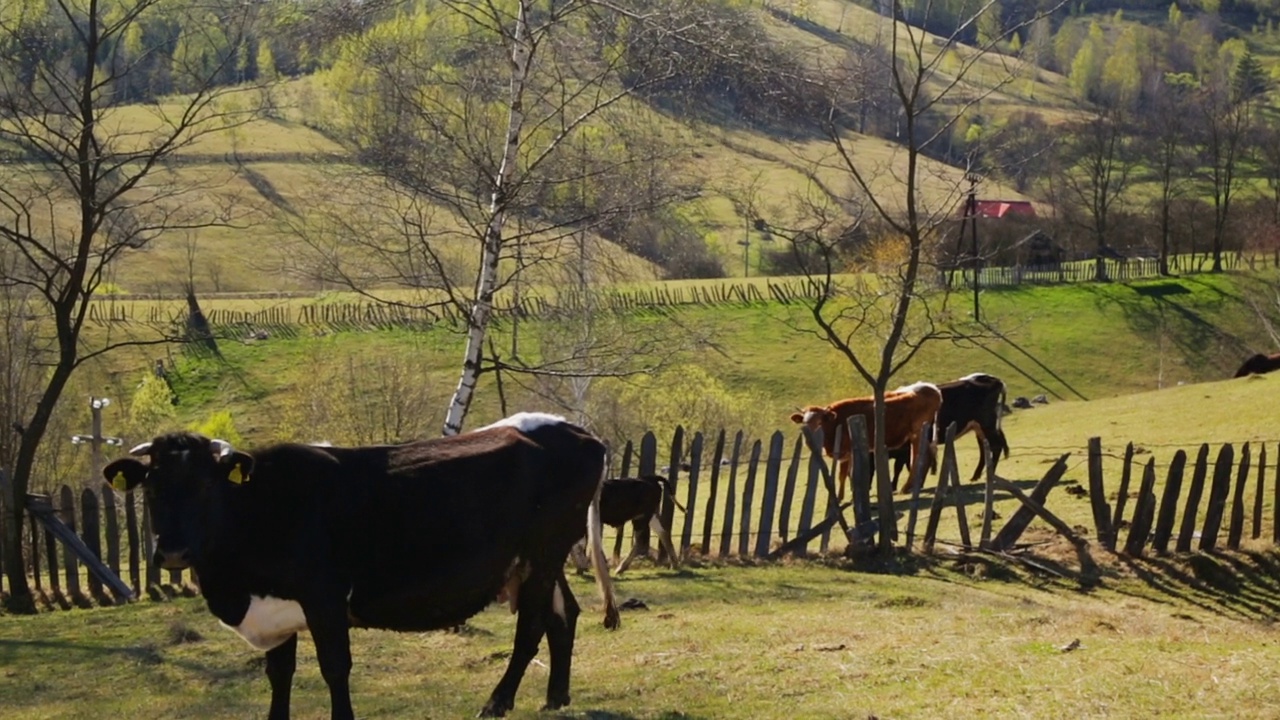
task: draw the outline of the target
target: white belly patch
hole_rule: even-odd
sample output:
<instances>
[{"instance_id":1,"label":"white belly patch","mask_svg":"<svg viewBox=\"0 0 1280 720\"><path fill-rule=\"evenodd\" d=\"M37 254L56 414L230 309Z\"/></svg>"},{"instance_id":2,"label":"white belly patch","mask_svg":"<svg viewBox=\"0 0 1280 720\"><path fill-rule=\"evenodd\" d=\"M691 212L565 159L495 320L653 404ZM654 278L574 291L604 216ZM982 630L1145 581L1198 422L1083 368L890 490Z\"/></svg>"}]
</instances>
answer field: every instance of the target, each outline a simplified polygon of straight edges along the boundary
<instances>
[{"instance_id":1,"label":"white belly patch","mask_svg":"<svg viewBox=\"0 0 1280 720\"><path fill-rule=\"evenodd\" d=\"M276 648L298 632L307 629L306 619L301 607L296 601L277 598L270 596L250 596L249 608L238 626L223 624L237 633L255 648L265 651Z\"/></svg>"}]
</instances>

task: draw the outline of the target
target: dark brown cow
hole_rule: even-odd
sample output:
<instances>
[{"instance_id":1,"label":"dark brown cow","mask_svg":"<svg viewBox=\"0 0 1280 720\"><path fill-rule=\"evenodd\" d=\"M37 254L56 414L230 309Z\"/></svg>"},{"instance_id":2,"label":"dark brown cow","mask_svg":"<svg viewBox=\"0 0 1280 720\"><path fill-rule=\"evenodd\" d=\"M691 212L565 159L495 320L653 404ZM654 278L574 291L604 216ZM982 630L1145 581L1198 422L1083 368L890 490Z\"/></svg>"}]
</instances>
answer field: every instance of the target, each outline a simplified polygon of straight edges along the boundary
<instances>
[{"instance_id":1,"label":"dark brown cow","mask_svg":"<svg viewBox=\"0 0 1280 720\"><path fill-rule=\"evenodd\" d=\"M913 464L921 459L921 427L926 422L935 422L943 401L938 386L929 383L919 382L886 393L886 416L885 437L886 447L890 449L910 445ZM833 457L838 428L840 442L838 499L842 499L846 480L849 476L851 459L850 440L847 421L855 415L862 415L866 420L869 443L875 441L874 397L858 397L839 401L828 406L810 406L790 416L793 422L805 425L812 430L822 429L824 450L829 457ZM932 438L923 439L928 451L929 462L934 462Z\"/></svg>"},{"instance_id":2,"label":"dark brown cow","mask_svg":"<svg viewBox=\"0 0 1280 720\"><path fill-rule=\"evenodd\" d=\"M1280 353L1265 355L1260 353L1254 355L1247 359L1233 377L1238 378L1253 374L1263 374L1271 372L1280 368Z\"/></svg>"},{"instance_id":3,"label":"dark brown cow","mask_svg":"<svg viewBox=\"0 0 1280 720\"><path fill-rule=\"evenodd\" d=\"M975 433L980 442L985 439L989 446L993 474L1001 453L1007 458L1009 454L1009 447L1001 426L1001 419L1006 392L1005 382L994 376L982 373L975 373L956 380L938 385L944 402L938 415L936 437L940 439L949 425L955 422L957 438L971 431ZM895 485L902 469L910 464L910 456L907 448L903 447L889 452L894 462L894 479ZM980 455L979 462L971 480L975 483L981 477L985 466L985 458Z\"/></svg>"}]
</instances>

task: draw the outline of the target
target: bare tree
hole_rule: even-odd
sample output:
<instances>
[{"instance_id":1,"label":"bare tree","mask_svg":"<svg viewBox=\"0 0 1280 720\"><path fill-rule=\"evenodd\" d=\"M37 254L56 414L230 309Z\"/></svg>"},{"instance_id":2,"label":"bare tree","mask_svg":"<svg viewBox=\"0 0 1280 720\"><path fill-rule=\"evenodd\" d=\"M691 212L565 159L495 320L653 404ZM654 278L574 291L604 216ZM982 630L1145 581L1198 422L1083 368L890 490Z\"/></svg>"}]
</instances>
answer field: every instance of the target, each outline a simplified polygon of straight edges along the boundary
<instances>
[{"instance_id":1,"label":"bare tree","mask_svg":"<svg viewBox=\"0 0 1280 720\"><path fill-rule=\"evenodd\" d=\"M846 118L856 117L856 99L861 87L834 72L820 73L825 79L787 78L788 83L821 82L827 86L829 105L820 125L832 151L818 170L841 173L851 189L837 202L809 202L800 227L780 231L790 237L796 255L820 290L807 306L811 324L805 328L841 352L875 397L875 431L872 440L882 529L881 550L889 550L896 536L888 455L885 444L885 397L891 381L928 341L977 336L982 330L955 317L948 307L946 291L938 292L929 281L930 257L947 223L951 223L964 188L964 173L934 174L928 158L943 146L955 123L983 99L1009 85L1026 66L1016 58L999 54L995 46L1040 16L1039 12L1016 24L999 28L997 2L982 2L957 22L951 36L932 40L921 28L945 8L938 2L915 3L910 23L905 21L902 2L893 2L892 30L888 34L889 65L881 71L889 80L900 121L896 162L887 165L882 157L865 157L848 133ZM848 259L841 246L861 222L869 224L893 247L897 260L894 269L848 279L841 276ZM987 13L995 14L993 29L973 47L959 42ZM885 175L893 178L896 192L885 192ZM980 66L984 77L981 85L973 81Z\"/></svg>"},{"instance_id":2,"label":"bare tree","mask_svg":"<svg viewBox=\"0 0 1280 720\"><path fill-rule=\"evenodd\" d=\"M1200 92L1196 106L1195 144L1200 156L1200 179L1206 185L1212 200L1213 222L1211 251L1213 255L1212 272L1222 271L1222 255L1232 204L1245 181L1242 175L1242 165L1247 156L1249 135L1254 123L1254 96L1239 94L1221 75L1213 79Z\"/></svg>"},{"instance_id":3,"label":"bare tree","mask_svg":"<svg viewBox=\"0 0 1280 720\"><path fill-rule=\"evenodd\" d=\"M1120 103L1103 103L1092 116L1071 126L1060 146L1057 188L1061 193L1066 216L1091 234L1095 240L1096 281L1107 280L1105 260L1111 248L1112 217L1134 178L1139 159L1134 150L1133 137L1127 125L1127 113Z\"/></svg>"},{"instance_id":4,"label":"bare tree","mask_svg":"<svg viewBox=\"0 0 1280 720\"><path fill-rule=\"evenodd\" d=\"M125 344L165 340L120 339L93 342L83 333L90 306L111 264L165 232L188 230L228 221L229 209L201 213L190 199L223 180L219 178L192 179L173 170L168 161L199 138L250 120L254 114L241 103L225 103L229 95L246 90L225 85L260 6L228 0L212 0L187 6L161 0L79 0L75 2L17 2L0 6L0 193L0 253L4 259L0 285L23 296L39 318L39 342L28 347L28 359L42 371L39 390L21 397L22 407L14 412L24 428L12 464L12 496L7 508L6 572L12 587L11 608L29 611L33 606L20 555L24 500L39 450L69 378L83 364ZM184 94L147 107L148 111L126 117L119 105L131 78L170 38L150 38L141 26L162 16L179 30L169 72Z\"/></svg>"},{"instance_id":5,"label":"bare tree","mask_svg":"<svg viewBox=\"0 0 1280 720\"><path fill-rule=\"evenodd\" d=\"M1162 275L1169 275L1169 244L1173 201L1182 195L1191 169L1190 154L1188 150L1191 125L1184 110L1194 90L1194 82L1187 74L1160 74L1149 81L1150 111L1141 114L1142 137L1140 141L1141 155L1158 184L1159 195L1155 200L1160 220L1160 271Z\"/></svg>"},{"instance_id":6,"label":"bare tree","mask_svg":"<svg viewBox=\"0 0 1280 720\"><path fill-rule=\"evenodd\" d=\"M628 222L677 198L677 189L660 170L678 146L660 135L649 111L631 98L680 74L679 56L661 51L673 33L699 34L709 46L715 44L714 14L706 14L700 4L572 0L546 5L527 0L503 4L478 1L445 0L429 22L417 27L390 21L340 61L334 70L347 80L351 117L343 132L362 162L362 182L377 185L380 199L332 205L342 210L326 215L327 232L313 222L297 223L297 234L311 249L312 272L377 301L445 311L465 319L466 342L459 380L444 421L444 434L460 432L482 373L494 371L565 376L605 372L568 361L597 353L574 341L567 355L532 362L515 351L499 362L486 350L498 294L518 287L529 297L541 283L543 301L555 300L544 288L584 289L588 254L596 277L605 277L609 250L597 238L626 239ZM553 269L579 267L575 281L567 284Z\"/></svg>"}]
</instances>

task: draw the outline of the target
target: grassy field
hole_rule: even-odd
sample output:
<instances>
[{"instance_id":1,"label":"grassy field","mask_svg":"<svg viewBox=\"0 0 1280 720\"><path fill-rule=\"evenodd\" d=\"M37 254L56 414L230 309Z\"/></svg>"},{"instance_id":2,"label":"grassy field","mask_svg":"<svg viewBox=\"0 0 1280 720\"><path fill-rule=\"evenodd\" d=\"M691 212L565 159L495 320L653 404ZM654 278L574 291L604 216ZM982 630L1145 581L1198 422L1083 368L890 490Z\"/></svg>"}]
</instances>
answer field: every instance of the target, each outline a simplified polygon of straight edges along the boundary
<instances>
[{"instance_id":1,"label":"grassy field","mask_svg":"<svg viewBox=\"0 0 1280 720\"><path fill-rule=\"evenodd\" d=\"M978 562L909 563L890 572L851 572L844 563L692 568L680 573L639 569L618 582L620 598L640 598L649 609L625 613L622 628L612 635L599 627L598 602L585 579L572 582L584 607L573 670L573 704L556 718L797 718L1079 717L1268 718L1280 713L1275 688L1280 679L1273 657L1278 636L1270 620L1280 599L1280 588L1264 576L1250 593L1227 593L1221 579L1275 567L1276 557L1266 554L1223 558L1219 587L1206 583L1171 592L1135 579L1119 578L1087 593ZM225 718L263 714L270 695L259 654L216 623L197 598L170 602L0 619L0 698L9 719L84 718L112 715ZM477 711L501 674L511 642L515 620L496 605L475 618L463 634L353 631L353 700L361 718L461 718ZM325 717L329 700L308 639L302 641L293 712L297 717ZM545 650L528 670L512 718L538 717L547 675ZM1078 650L1060 650L1078 639Z\"/></svg>"}]
</instances>

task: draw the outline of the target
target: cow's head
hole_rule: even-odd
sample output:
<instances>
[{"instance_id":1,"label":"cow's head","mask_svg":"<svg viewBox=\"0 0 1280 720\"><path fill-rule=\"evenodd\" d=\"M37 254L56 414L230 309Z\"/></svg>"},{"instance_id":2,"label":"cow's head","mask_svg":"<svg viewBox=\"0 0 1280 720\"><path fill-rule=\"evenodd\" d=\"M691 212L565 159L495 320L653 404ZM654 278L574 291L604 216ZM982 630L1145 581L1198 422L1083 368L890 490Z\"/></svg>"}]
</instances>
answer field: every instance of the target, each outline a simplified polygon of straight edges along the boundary
<instances>
[{"instance_id":1,"label":"cow's head","mask_svg":"<svg viewBox=\"0 0 1280 720\"><path fill-rule=\"evenodd\" d=\"M790 419L795 423L804 425L812 430L828 427L837 420L836 413L826 407L814 406L808 406L791 415Z\"/></svg>"},{"instance_id":2,"label":"cow's head","mask_svg":"<svg viewBox=\"0 0 1280 720\"><path fill-rule=\"evenodd\" d=\"M133 448L129 457L114 461L104 468L104 475L116 490L124 492L141 486L146 495L153 529L157 536L155 560L164 568L181 569L190 566L193 557L208 549L210 539L208 529L216 526L226 494L249 482L254 460L250 455L237 451L227 442L192 433L175 433L161 436Z\"/></svg>"}]
</instances>

